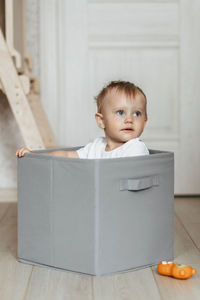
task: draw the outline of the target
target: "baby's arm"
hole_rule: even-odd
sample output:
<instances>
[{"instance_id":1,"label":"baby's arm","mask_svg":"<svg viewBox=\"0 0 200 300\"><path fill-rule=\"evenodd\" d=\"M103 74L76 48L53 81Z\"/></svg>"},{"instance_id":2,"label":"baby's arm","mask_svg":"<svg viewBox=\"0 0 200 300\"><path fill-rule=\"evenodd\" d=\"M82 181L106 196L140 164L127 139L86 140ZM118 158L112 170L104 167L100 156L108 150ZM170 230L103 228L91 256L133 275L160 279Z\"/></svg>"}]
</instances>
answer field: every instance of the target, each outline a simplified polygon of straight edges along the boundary
<instances>
[{"instance_id":1,"label":"baby's arm","mask_svg":"<svg viewBox=\"0 0 200 300\"><path fill-rule=\"evenodd\" d=\"M56 150L58 151L54 151L46 153L41 153L39 154L46 155L57 156L61 157L78 158L79 158L77 151L70 151ZM33 152L27 148L21 147L23 148L18 149L16 152L16 156L20 157L24 156L25 153L35 153Z\"/></svg>"}]
</instances>

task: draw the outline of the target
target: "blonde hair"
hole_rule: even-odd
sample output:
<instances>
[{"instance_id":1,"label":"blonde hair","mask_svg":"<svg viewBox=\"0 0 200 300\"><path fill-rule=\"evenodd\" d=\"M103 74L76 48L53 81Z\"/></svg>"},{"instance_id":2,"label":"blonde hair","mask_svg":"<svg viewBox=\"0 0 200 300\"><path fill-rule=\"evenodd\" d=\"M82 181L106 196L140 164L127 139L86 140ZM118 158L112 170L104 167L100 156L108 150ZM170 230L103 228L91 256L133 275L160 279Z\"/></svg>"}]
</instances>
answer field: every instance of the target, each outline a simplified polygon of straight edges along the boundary
<instances>
[{"instance_id":1,"label":"blonde hair","mask_svg":"<svg viewBox=\"0 0 200 300\"><path fill-rule=\"evenodd\" d=\"M98 113L101 113L102 108L104 99L109 92L114 89L118 92L120 93L124 93L127 97L133 98L139 93L140 93L144 96L146 104L147 102L146 96L144 93L139 87L132 83L127 81L122 81L118 80L120 81L112 81L110 82L105 86L103 88L95 98L97 106ZM145 116L147 120L146 106L145 104Z\"/></svg>"}]
</instances>

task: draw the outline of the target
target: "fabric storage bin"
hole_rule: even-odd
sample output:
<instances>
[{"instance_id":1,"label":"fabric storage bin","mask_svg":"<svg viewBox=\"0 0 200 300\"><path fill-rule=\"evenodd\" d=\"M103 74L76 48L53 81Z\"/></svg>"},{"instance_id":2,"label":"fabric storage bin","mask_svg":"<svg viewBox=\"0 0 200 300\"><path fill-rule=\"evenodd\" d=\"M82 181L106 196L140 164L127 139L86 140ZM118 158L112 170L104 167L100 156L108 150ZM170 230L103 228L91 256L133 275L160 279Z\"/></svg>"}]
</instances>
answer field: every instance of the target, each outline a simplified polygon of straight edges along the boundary
<instances>
[{"instance_id":1,"label":"fabric storage bin","mask_svg":"<svg viewBox=\"0 0 200 300\"><path fill-rule=\"evenodd\" d=\"M56 157L39 154L53 150L39 150L34 154L27 154L22 158L18 158L18 257L19 261L32 264L44 265L76 272L94 275L100 275L146 267L156 264L164 260L173 260L173 225L174 203L174 154L169 152L150 150L150 155L133 157L106 159L84 159ZM75 150L79 148L62 148L62 150Z\"/></svg>"}]
</instances>

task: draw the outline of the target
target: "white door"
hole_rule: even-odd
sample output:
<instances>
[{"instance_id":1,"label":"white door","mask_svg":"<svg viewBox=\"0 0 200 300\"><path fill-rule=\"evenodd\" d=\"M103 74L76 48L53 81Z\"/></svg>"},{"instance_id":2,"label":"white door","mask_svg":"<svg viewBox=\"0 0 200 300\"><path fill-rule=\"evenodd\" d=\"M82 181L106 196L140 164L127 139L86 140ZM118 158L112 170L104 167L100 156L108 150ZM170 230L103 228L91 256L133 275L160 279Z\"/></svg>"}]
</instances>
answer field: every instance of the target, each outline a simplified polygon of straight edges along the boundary
<instances>
[{"instance_id":1,"label":"white door","mask_svg":"<svg viewBox=\"0 0 200 300\"><path fill-rule=\"evenodd\" d=\"M199 82L200 74L200 41L199 37L200 27L200 1L196 0L100 0L51 0L40 2L41 8L41 64L42 96L43 102L59 144L64 145L83 145L104 133L97 128L94 118L96 107L93 97L97 94L104 84L111 80L119 79L132 81L143 89L147 96L148 102L148 124L142 137L149 148L173 151L175 155L175 194L200 194L200 145L199 136L200 86Z\"/></svg>"}]
</instances>

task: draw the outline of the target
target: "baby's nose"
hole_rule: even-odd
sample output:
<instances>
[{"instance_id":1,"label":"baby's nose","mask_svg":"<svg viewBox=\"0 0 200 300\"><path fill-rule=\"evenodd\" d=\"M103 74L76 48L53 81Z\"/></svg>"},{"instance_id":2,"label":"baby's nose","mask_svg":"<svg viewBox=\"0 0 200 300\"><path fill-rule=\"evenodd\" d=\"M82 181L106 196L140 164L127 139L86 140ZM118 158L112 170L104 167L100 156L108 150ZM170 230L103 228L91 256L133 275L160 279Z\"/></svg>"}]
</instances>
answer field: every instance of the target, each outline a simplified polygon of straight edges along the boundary
<instances>
[{"instance_id":1,"label":"baby's nose","mask_svg":"<svg viewBox=\"0 0 200 300\"><path fill-rule=\"evenodd\" d=\"M125 121L125 122L132 123L133 123L133 115L131 114L132 115L127 115Z\"/></svg>"}]
</instances>

